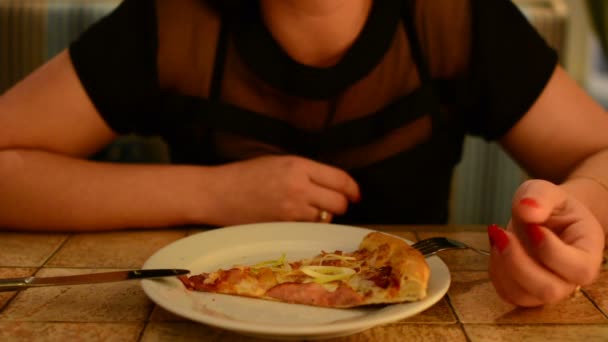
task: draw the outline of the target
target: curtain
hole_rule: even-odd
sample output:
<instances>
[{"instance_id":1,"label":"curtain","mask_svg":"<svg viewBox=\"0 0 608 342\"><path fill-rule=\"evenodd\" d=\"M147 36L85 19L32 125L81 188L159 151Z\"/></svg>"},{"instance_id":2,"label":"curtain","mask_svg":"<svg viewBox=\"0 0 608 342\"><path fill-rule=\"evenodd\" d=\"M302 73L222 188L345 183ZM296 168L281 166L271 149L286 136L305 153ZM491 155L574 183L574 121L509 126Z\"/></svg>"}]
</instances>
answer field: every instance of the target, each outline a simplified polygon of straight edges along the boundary
<instances>
[{"instance_id":1,"label":"curtain","mask_svg":"<svg viewBox=\"0 0 608 342\"><path fill-rule=\"evenodd\" d=\"M608 0L586 0L592 28L597 35L600 44L605 56L608 56Z\"/></svg>"}]
</instances>

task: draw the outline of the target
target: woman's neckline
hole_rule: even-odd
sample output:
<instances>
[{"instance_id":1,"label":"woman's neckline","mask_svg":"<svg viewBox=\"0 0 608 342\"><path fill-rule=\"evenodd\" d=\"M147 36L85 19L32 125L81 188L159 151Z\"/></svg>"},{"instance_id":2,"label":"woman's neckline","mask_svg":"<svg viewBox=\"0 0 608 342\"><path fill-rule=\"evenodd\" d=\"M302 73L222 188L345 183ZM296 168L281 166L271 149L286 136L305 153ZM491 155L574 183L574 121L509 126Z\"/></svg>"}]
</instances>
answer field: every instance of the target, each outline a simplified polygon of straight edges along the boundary
<instances>
[{"instance_id":1,"label":"woman's neckline","mask_svg":"<svg viewBox=\"0 0 608 342\"><path fill-rule=\"evenodd\" d=\"M284 0L280 1L270 0L259 0L260 14L267 29L274 39L291 58L301 64L313 67L327 67L335 65L343 56L360 34L369 17L374 0Z\"/></svg>"},{"instance_id":2,"label":"woman's neckline","mask_svg":"<svg viewBox=\"0 0 608 342\"><path fill-rule=\"evenodd\" d=\"M244 11L230 23L234 41L239 56L248 67L259 77L271 85L293 95L316 99L324 99L336 96L347 87L364 77L380 62L392 44L401 16L400 0L374 0L368 17L360 33L338 62L331 66L325 67L315 67L303 64L293 59L279 44L263 22L259 10L259 6L252 7L249 11Z\"/></svg>"}]
</instances>

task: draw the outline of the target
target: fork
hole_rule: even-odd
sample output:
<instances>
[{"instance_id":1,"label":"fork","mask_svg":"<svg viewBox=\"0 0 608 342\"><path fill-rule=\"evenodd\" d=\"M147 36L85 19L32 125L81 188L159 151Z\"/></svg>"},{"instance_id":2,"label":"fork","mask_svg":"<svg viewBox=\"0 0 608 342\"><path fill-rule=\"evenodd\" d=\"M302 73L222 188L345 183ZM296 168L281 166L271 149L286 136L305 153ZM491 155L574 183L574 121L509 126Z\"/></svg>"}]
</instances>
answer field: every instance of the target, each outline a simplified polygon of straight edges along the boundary
<instances>
[{"instance_id":1,"label":"fork","mask_svg":"<svg viewBox=\"0 0 608 342\"><path fill-rule=\"evenodd\" d=\"M421 240L410 246L418 250L426 257L432 256L433 255L440 251L454 249L470 249L480 254L486 255L490 255L489 251L473 247L462 242L444 237L435 237Z\"/></svg>"}]
</instances>

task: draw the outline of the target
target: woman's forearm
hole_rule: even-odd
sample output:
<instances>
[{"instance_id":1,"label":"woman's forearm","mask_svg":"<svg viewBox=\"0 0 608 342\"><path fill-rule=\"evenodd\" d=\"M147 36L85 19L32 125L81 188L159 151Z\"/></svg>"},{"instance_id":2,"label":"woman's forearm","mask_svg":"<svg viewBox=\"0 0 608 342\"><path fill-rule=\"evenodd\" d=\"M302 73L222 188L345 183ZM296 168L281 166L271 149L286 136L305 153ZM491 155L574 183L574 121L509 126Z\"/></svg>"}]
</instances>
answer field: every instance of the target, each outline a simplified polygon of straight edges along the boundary
<instances>
[{"instance_id":1,"label":"woman's forearm","mask_svg":"<svg viewBox=\"0 0 608 342\"><path fill-rule=\"evenodd\" d=\"M608 150L604 150L593 155L586 159L570 174L568 178L562 185L567 191L586 204L602 225L608 237L608 174L603 170L608 170Z\"/></svg>"},{"instance_id":2,"label":"woman's forearm","mask_svg":"<svg viewBox=\"0 0 608 342\"><path fill-rule=\"evenodd\" d=\"M0 152L0 227L7 229L30 230L58 230L71 231L104 230L127 228L162 227L195 223L196 210L204 210L205 200L201 198L205 168L190 166L123 164L96 162L67 157L45 152L26 150L5 150Z\"/></svg>"}]
</instances>

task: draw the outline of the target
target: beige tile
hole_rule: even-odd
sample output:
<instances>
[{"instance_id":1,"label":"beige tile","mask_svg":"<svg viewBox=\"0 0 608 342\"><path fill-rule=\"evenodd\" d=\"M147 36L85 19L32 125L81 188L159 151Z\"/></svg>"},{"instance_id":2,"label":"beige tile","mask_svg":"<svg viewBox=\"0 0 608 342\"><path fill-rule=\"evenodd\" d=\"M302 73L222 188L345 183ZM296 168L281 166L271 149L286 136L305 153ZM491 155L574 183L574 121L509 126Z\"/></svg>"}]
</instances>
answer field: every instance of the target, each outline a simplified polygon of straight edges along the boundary
<instances>
[{"instance_id":1,"label":"beige tile","mask_svg":"<svg viewBox=\"0 0 608 342\"><path fill-rule=\"evenodd\" d=\"M424 323L436 323L449 324L456 323L457 319L449 305L446 299L444 298L430 308L414 316L398 321L392 324L401 324Z\"/></svg>"},{"instance_id":2,"label":"beige tile","mask_svg":"<svg viewBox=\"0 0 608 342\"><path fill-rule=\"evenodd\" d=\"M186 319L176 315L162 308L157 305L156 304L149 319L150 321L163 322L175 322L190 321Z\"/></svg>"},{"instance_id":3,"label":"beige tile","mask_svg":"<svg viewBox=\"0 0 608 342\"><path fill-rule=\"evenodd\" d=\"M100 267L111 268L139 268L154 253L166 245L185 236L185 230L164 230L162 231L136 231L80 234L72 236L46 265L52 267L83 267L96 268Z\"/></svg>"},{"instance_id":4,"label":"beige tile","mask_svg":"<svg viewBox=\"0 0 608 342\"><path fill-rule=\"evenodd\" d=\"M43 265L46 260L50 257L65 240L68 235L64 234L46 234L24 233L0 233L0 267L4 266L17 267L38 267Z\"/></svg>"},{"instance_id":5,"label":"beige tile","mask_svg":"<svg viewBox=\"0 0 608 342\"><path fill-rule=\"evenodd\" d=\"M492 341L511 341L515 342L526 341L536 341L569 342L573 341L598 342L605 342L608 338L608 325L525 325L521 326L507 325L492 326L488 325L467 325L463 326L471 342Z\"/></svg>"},{"instance_id":6,"label":"beige tile","mask_svg":"<svg viewBox=\"0 0 608 342\"><path fill-rule=\"evenodd\" d=\"M143 321L148 317L153 305L143 291L139 281L125 281L120 282L100 284L33 288L22 291L14 298L0 314L0 321L58 322L134 322ZM107 270L69 269L47 269L41 269L37 275L44 276L52 276L78 274L90 272L106 271Z\"/></svg>"},{"instance_id":7,"label":"beige tile","mask_svg":"<svg viewBox=\"0 0 608 342\"><path fill-rule=\"evenodd\" d=\"M35 268L0 268L0 278L7 278L26 277L30 276L34 274L36 270ZM0 292L0 312L8 302L17 292L15 291L8 292Z\"/></svg>"},{"instance_id":8,"label":"beige tile","mask_svg":"<svg viewBox=\"0 0 608 342\"><path fill-rule=\"evenodd\" d=\"M460 327L456 325L392 325L373 328L362 332L347 336L323 340L330 342L365 342L369 341L398 342L403 342L407 336L407 341L466 341L466 337ZM166 341L210 341L243 342L247 341L258 342L271 340L264 338L255 338L195 323L165 323L151 322L146 328L142 338L142 342Z\"/></svg>"},{"instance_id":9,"label":"beige tile","mask_svg":"<svg viewBox=\"0 0 608 342\"><path fill-rule=\"evenodd\" d=\"M454 272L452 280L452 284L448 294L452 305L460 321L464 323L506 323L529 324L550 323L573 324L608 323L607 319L601 313L585 296L581 295L563 301L554 305L530 309L518 308L501 300L496 293L486 272Z\"/></svg>"},{"instance_id":10,"label":"beige tile","mask_svg":"<svg viewBox=\"0 0 608 342\"><path fill-rule=\"evenodd\" d=\"M392 342L415 341L419 342L432 341L448 341L453 342L466 341L466 337L462 329L457 325L414 324L393 325L377 327L349 336L326 340L333 342L364 342L373 341Z\"/></svg>"},{"instance_id":11,"label":"beige tile","mask_svg":"<svg viewBox=\"0 0 608 342\"><path fill-rule=\"evenodd\" d=\"M602 271L598 279L591 285L583 288L583 290L596 304L607 316L608 314L608 271Z\"/></svg>"},{"instance_id":12,"label":"beige tile","mask_svg":"<svg viewBox=\"0 0 608 342\"><path fill-rule=\"evenodd\" d=\"M40 322L0 322L0 340L13 342L24 341L38 341L42 342L47 341L111 341L122 342L137 341L140 333L143 327L143 323L84 323Z\"/></svg>"},{"instance_id":13,"label":"beige tile","mask_svg":"<svg viewBox=\"0 0 608 342\"><path fill-rule=\"evenodd\" d=\"M443 251L438 254L441 259L446 263L450 271L486 271L488 268L489 257L478 254L470 250L449 250L447 251ZM461 241L474 247L482 249L489 250L490 247L487 232L482 232L418 232L419 239L424 239L437 236L442 236Z\"/></svg>"},{"instance_id":14,"label":"beige tile","mask_svg":"<svg viewBox=\"0 0 608 342\"><path fill-rule=\"evenodd\" d=\"M140 342L160 342L169 341L173 342L206 341L220 342L224 341L229 342L245 342L249 341L254 342L271 341L267 339L255 338L230 332L194 322L151 322L146 326Z\"/></svg>"}]
</instances>

